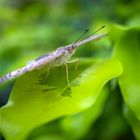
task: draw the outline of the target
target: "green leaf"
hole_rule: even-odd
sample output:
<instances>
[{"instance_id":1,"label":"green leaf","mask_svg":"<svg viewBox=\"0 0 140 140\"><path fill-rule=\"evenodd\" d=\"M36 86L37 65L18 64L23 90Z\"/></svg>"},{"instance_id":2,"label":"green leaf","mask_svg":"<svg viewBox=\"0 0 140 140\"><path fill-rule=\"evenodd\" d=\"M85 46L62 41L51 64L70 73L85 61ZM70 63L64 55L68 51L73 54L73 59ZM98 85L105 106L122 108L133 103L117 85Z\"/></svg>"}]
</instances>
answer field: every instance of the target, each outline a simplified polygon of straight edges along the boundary
<instances>
[{"instance_id":1,"label":"green leaf","mask_svg":"<svg viewBox=\"0 0 140 140\"><path fill-rule=\"evenodd\" d=\"M82 138L87 134L93 124L100 115L102 113L104 106L104 104L108 96L109 91L107 85L102 91L96 101L95 104L88 109L84 111L79 113L72 116L65 117L65 118L61 120L61 125L68 138L71 138L72 140Z\"/></svg>"},{"instance_id":2,"label":"green leaf","mask_svg":"<svg viewBox=\"0 0 140 140\"><path fill-rule=\"evenodd\" d=\"M140 78L140 41L139 43L140 37L140 26L139 28L137 27L126 28L118 26L112 26L111 31L111 35L114 45L115 43L114 54L115 58L116 58L120 60L123 66L123 73L119 79L119 82L122 93L126 103L129 107L134 113L135 114L137 119L140 120Z\"/></svg>"},{"instance_id":3,"label":"green leaf","mask_svg":"<svg viewBox=\"0 0 140 140\"><path fill-rule=\"evenodd\" d=\"M58 139L65 140L69 139L73 140L81 138L87 134L87 131L88 133L90 129L93 124L103 111L105 102L108 97L109 90L108 86L105 86L94 104L88 109L79 113L72 115L63 117L49 123L36 128L36 129L33 130L28 137L27 140L38 140L43 139L43 138L47 140L49 139L54 140Z\"/></svg>"},{"instance_id":4,"label":"green leaf","mask_svg":"<svg viewBox=\"0 0 140 140\"><path fill-rule=\"evenodd\" d=\"M134 113L128 108L129 107L125 105L124 110L125 117L126 117L131 126L137 140L140 140L140 132L139 134L140 130L140 122L136 117Z\"/></svg>"},{"instance_id":5,"label":"green leaf","mask_svg":"<svg viewBox=\"0 0 140 140\"><path fill-rule=\"evenodd\" d=\"M80 61L78 68L79 75L76 79L75 64L69 65L69 78L71 82L71 86L70 89L67 85L65 70L65 67L54 68L50 70L50 73L46 81L45 77L47 69L46 68L39 71L33 71L24 75L17 80L12 91L10 99L7 105L1 109L1 113L2 119L0 127L3 134L6 138L6 140L21 140L25 138L31 130L43 124L51 121L59 117L66 115L71 115L85 110L92 106L96 101L103 87L107 82L113 78L120 76L122 72L122 67L119 61L115 59L111 60L98 61L94 61L93 59L84 59Z\"/></svg>"}]
</instances>

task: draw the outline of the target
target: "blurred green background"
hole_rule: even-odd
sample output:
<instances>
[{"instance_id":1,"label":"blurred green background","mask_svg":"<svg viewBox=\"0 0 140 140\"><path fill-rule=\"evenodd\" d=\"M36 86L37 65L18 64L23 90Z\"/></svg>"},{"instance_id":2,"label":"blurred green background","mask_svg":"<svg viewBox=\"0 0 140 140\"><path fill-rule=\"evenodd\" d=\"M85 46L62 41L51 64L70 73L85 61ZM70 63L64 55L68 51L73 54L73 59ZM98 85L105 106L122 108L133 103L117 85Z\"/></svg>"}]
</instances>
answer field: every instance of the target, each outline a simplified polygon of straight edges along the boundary
<instances>
[{"instance_id":1,"label":"blurred green background","mask_svg":"<svg viewBox=\"0 0 140 140\"><path fill-rule=\"evenodd\" d=\"M0 0L0 28L1 32L0 43L0 65L1 63L0 76L10 69L14 69L20 65L22 65L38 56L48 52L52 51L58 47L63 46L75 41L84 31L85 29L90 28L91 32L95 30L101 26L105 24L107 25L113 22L125 25L130 25L139 24L140 4L139 0L75 0L39 0L41 1L33 0L16 0L12 1L8 0ZM81 47L75 56L103 56L105 57L110 50L110 45L108 41L103 41L95 45L95 47L87 48ZM19 59L21 59L19 64L18 64ZM102 49L100 46L102 43ZM102 52L99 50L103 50Z\"/></svg>"},{"instance_id":2,"label":"blurred green background","mask_svg":"<svg viewBox=\"0 0 140 140\"><path fill-rule=\"evenodd\" d=\"M104 24L108 26L100 33L108 31L108 27L111 23L115 23L123 25L128 27L133 26L140 26L140 0L39 0L41 1L33 0L1 0L0 3L0 76L25 64L29 61L32 60L40 55L50 52L61 46L63 46L73 42L83 33L85 29L89 28L91 32L92 32ZM61 118L34 130L27 139L30 140L64 140L68 139L72 140L76 139L85 140L125 140L123 139L131 140L135 139L132 131L128 123L124 117L122 112L123 108L122 96L119 88L114 81L107 84L110 88L108 98L105 103L101 114L98 119L92 122L90 127L86 130L85 134L75 137L74 132L68 132L62 131L63 126L60 126ZM110 41L106 38L101 40L97 42L89 42L95 46L88 45L91 47L81 47L76 53L76 57L84 57L107 58L112 54L112 45Z\"/></svg>"}]
</instances>

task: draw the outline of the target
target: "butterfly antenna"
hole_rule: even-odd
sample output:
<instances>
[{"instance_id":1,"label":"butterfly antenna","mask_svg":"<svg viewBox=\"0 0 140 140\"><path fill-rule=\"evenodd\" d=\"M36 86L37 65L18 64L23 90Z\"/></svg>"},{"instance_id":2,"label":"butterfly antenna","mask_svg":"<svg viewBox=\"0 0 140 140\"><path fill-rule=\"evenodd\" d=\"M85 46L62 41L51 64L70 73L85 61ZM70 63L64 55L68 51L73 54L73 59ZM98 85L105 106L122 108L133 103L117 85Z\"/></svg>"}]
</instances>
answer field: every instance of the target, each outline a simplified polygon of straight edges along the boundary
<instances>
[{"instance_id":1,"label":"butterfly antenna","mask_svg":"<svg viewBox=\"0 0 140 140\"><path fill-rule=\"evenodd\" d=\"M105 26L104 24L103 26L96 30L92 33L85 37L84 39L89 37L93 35L104 28Z\"/></svg>"},{"instance_id":2,"label":"butterfly antenna","mask_svg":"<svg viewBox=\"0 0 140 140\"><path fill-rule=\"evenodd\" d=\"M89 31L89 29L86 29L83 33L73 44L75 44L81 40Z\"/></svg>"},{"instance_id":3,"label":"butterfly antenna","mask_svg":"<svg viewBox=\"0 0 140 140\"><path fill-rule=\"evenodd\" d=\"M76 43L80 42L80 41L89 37L96 33L105 27L105 25L104 25L92 33L87 36L85 36L89 31L89 29L86 29L82 35L74 42L72 46L74 47Z\"/></svg>"},{"instance_id":4,"label":"butterfly antenna","mask_svg":"<svg viewBox=\"0 0 140 140\"><path fill-rule=\"evenodd\" d=\"M92 33L87 36L85 36L90 30L88 29L87 28L84 32L73 44L74 45L78 42L82 40L83 39L87 38L96 33L105 27L105 25L104 25Z\"/></svg>"}]
</instances>

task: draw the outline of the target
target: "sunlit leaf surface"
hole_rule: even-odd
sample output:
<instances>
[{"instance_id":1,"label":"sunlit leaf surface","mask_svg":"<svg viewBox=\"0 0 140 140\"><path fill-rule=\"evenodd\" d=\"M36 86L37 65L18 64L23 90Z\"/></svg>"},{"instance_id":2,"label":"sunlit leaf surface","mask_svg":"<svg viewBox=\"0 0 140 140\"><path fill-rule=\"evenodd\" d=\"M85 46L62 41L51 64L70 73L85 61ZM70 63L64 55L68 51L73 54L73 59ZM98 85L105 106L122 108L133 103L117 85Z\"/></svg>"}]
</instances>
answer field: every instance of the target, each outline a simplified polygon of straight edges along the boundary
<instances>
[{"instance_id":1,"label":"sunlit leaf surface","mask_svg":"<svg viewBox=\"0 0 140 140\"><path fill-rule=\"evenodd\" d=\"M140 67L140 41L139 43L140 35L140 28L125 28L117 26L113 26L112 29L112 36L115 47L114 53L116 58L117 58L121 61L123 68L123 73L119 79L119 82L122 93L125 100L128 105L132 110L136 116L139 121L140 119L140 78L140 71L139 73Z\"/></svg>"},{"instance_id":2,"label":"sunlit leaf surface","mask_svg":"<svg viewBox=\"0 0 140 140\"><path fill-rule=\"evenodd\" d=\"M13 89L11 95L10 99L7 105L2 108L1 113L2 118L1 129L3 133L7 140L11 140L15 139L19 140L24 139L31 130L40 125L65 115L71 115L79 112L89 108L95 103L97 98L100 94L103 87L107 82L113 78L120 76L122 72L122 67L119 61L114 59L113 60L95 61L92 59L81 59L80 63L78 67L78 77L76 76L75 65L73 64L69 66L69 78L71 82L71 86L70 89L67 85L65 70L65 67L52 68L47 79L44 78L47 73L47 68L40 71L34 71L27 74L19 78L15 84Z\"/></svg>"}]
</instances>

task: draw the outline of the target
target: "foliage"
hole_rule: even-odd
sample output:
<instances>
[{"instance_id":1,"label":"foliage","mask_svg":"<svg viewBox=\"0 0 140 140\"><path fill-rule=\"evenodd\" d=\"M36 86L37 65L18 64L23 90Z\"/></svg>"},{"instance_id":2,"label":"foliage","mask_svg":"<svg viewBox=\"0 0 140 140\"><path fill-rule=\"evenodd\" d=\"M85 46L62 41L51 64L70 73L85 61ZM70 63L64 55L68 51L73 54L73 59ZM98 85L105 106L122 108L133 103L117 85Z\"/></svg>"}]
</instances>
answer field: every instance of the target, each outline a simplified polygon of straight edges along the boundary
<instances>
[{"instance_id":1,"label":"foliage","mask_svg":"<svg viewBox=\"0 0 140 140\"><path fill-rule=\"evenodd\" d=\"M80 47L77 51L74 57L80 58L78 68L78 75L75 69L75 63L69 65L69 77L71 84L70 89L67 84L65 70L65 66L51 68L46 81L46 77L48 70L47 66L40 70L36 70L26 74L16 79L15 83L11 82L4 85L0 85L0 105L4 105L0 109L0 140L2 135L6 140L62 140L93 139L102 140L107 139L111 140L128 139L140 139L139 131L140 129L140 94L140 74L139 70L140 64L140 48L140 25L139 27L140 5L139 0L113 0L101 0L97 1L87 0L80 0L76 1L72 0L57 1L53 0L41 1L22 0L18 1L0 0L0 27L1 31L0 46L0 77L8 72L23 66L29 61L41 55L52 51L62 45L66 45L78 38L83 30L88 27L94 30L104 24L108 25L106 29L102 30L99 34L108 32L109 36L98 41L94 41ZM6 106L2 103L7 101L10 92L10 97ZM14 87L10 88L12 83Z\"/></svg>"}]
</instances>

